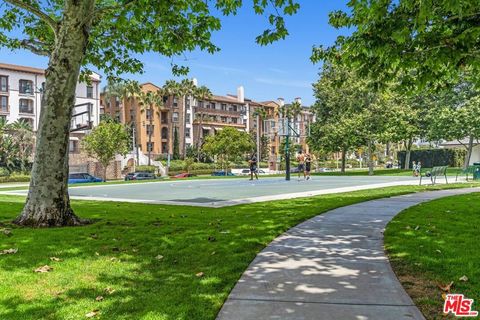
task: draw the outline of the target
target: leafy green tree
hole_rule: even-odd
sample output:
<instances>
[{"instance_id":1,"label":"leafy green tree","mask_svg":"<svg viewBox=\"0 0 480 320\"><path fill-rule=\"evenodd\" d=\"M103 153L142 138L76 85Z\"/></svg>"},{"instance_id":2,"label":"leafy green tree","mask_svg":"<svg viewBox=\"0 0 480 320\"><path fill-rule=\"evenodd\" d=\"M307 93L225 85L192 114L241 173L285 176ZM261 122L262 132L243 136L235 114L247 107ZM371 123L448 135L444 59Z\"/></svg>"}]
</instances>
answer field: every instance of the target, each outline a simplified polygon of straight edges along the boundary
<instances>
[{"instance_id":1,"label":"leafy green tree","mask_svg":"<svg viewBox=\"0 0 480 320\"><path fill-rule=\"evenodd\" d=\"M6 168L8 172L20 171L26 174L30 169L31 159L33 154L34 136L31 126L27 123L22 121L18 121L8 124L4 119L0 119L0 166Z\"/></svg>"},{"instance_id":2,"label":"leafy green tree","mask_svg":"<svg viewBox=\"0 0 480 320\"><path fill-rule=\"evenodd\" d=\"M226 171L229 167L229 164L246 153L254 151L255 144L248 133L239 131L235 128L230 127L226 127L218 133L207 137L203 146L202 149L206 154L213 157L216 156L219 161Z\"/></svg>"},{"instance_id":3,"label":"leafy green tree","mask_svg":"<svg viewBox=\"0 0 480 320\"><path fill-rule=\"evenodd\" d=\"M465 80L454 86L446 89L436 96L433 102L435 105L430 110L429 114L427 115L429 124L428 131L428 136L432 141L447 140L456 140L467 150L464 165L465 169L469 164L473 149L474 144L480 137L480 91L473 82ZM467 142L464 141L466 137Z\"/></svg>"},{"instance_id":4,"label":"leafy green tree","mask_svg":"<svg viewBox=\"0 0 480 320\"><path fill-rule=\"evenodd\" d=\"M219 49L211 41L212 32L221 29L220 15L235 14L242 5L242 1L232 0L219 0L211 2L200 0L175 0L171 1L149 0L140 1L130 0L94 0L74 1L6 0L0 18L0 46L15 49L22 48L49 58L46 74L46 87L42 101L42 113L39 123L30 190L22 214L15 222L20 225L43 226L79 225L83 222L75 215L70 205L67 183L68 179L68 138L78 79L89 81L89 67L105 72L109 79L125 73L140 73L144 65L134 56L147 52L155 52L170 58L198 48L213 53ZM289 0L262 1L253 0L253 9L257 15L268 15L268 20L272 27L264 31L256 40L260 44L264 45L288 36L283 15L294 15L300 7L296 2ZM173 71L178 74L187 72L189 68L173 65Z\"/></svg>"},{"instance_id":5,"label":"leafy green tree","mask_svg":"<svg viewBox=\"0 0 480 320\"><path fill-rule=\"evenodd\" d=\"M313 61L326 60L330 61L341 60L360 69L362 73L374 75L380 82L384 82L385 78L393 78L400 72L410 75L409 80L416 84L435 83L444 78L457 77L459 69L470 68L478 74L480 53L478 24L479 20L478 1L474 0L429 0L425 1L411 0L373 0L371 1L348 1L349 10L330 13L330 24L337 28L349 28L354 30L351 35L338 37L334 45L328 48L320 46L314 49L312 57Z\"/></svg>"},{"instance_id":6,"label":"leafy green tree","mask_svg":"<svg viewBox=\"0 0 480 320\"><path fill-rule=\"evenodd\" d=\"M121 124L110 121L102 122L82 139L82 147L90 157L94 158L101 163L104 171L103 177L106 182L107 178L107 168L111 161L114 160L116 155L119 154L125 156L129 151L128 145L129 139L127 127Z\"/></svg>"}]
</instances>

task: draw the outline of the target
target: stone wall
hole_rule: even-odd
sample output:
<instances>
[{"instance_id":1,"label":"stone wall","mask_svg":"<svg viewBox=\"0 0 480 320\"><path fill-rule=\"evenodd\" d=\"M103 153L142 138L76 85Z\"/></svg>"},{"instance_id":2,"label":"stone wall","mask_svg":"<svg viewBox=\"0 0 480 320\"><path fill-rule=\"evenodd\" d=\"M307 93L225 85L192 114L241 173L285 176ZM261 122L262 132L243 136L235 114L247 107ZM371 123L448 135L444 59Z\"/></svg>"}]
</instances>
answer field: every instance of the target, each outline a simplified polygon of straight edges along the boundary
<instances>
[{"instance_id":1,"label":"stone wall","mask_svg":"<svg viewBox=\"0 0 480 320\"><path fill-rule=\"evenodd\" d=\"M69 153L69 160L70 172L86 172L97 177L103 178L103 166L99 162L94 159L89 157L83 152L77 153ZM111 161L107 169L107 180L122 179L122 170L120 161Z\"/></svg>"}]
</instances>

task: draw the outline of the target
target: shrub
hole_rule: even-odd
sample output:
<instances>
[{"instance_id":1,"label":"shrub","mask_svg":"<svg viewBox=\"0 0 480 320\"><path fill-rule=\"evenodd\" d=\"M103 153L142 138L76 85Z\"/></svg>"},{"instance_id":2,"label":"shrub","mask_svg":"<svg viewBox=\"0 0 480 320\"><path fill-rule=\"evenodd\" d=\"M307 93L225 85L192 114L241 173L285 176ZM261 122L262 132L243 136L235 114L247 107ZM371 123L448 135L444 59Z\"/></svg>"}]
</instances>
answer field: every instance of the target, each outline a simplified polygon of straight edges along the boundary
<instances>
[{"instance_id":1,"label":"shrub","mask_svg":"<svg viewBox=\"0 0 480 320\"><path fill-rule=\"evenodd\" d=\"M458 167L462 166L466 155L466 150L462 149L423 149L419 150L411 150L410 162L416 161L415 162L421 161L422 167L427 168L431 168L435 166L443 166ZM406 151L399 151L398 154L398 159L401 166L403 168L405 163ZM411 163L409 164L411 167Z\"/></svg>"},{"instance_id":2,"label":"shrub","mask_svg":"<svg viewBox=\"0 0 480 320\"><path fill-rule=\"evenodd\" d=\"M23 174L19 173L13 173L9 176L0 176L0 183L20 182L29 182L30 180L30 176L28 175Z\"/></svg>"},{"instance_id":3,"label":"shrub","mask_svg":"<svg viewBox=\"0 0 480 320\"><path fill-rule=\"evenodd\" d=\"M147 172L156 173L157 169L157 167L153 166L143 165L139 165L141 166L137 166L136 169L137 172Z\"/></svg>"}]
</instances>

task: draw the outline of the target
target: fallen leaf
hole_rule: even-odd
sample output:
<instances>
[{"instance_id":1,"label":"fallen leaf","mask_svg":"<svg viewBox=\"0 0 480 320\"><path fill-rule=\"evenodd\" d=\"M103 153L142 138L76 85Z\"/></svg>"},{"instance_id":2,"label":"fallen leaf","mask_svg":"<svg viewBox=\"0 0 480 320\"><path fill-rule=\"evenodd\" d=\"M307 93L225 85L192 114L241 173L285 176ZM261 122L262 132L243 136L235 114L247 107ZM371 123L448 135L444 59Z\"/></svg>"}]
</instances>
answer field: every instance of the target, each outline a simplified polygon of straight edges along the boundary
<instances>
[{"instance_id":1,"label":"fallen leaf","mask_svg":"<svg viewBox=\"0 0 480 320\"><path fill-rule=\"evenodd\" d=\"M45 273L53 270L53 268L47 265L45 265L43 266L38 268L34 270L34 272L41 273Z\"/></svg>"},{"instance_id":2,"label":"fallen leaf","mask_svg":"<svg viewBox=\"0 0 480 320\"><path fill-rule=\"evenodd\" d=\"M418 230L420 227L417 225L414 230Z\"/></svg>"},{"instance_id":3,"label":"fallen leaf","mask_svg":"<svg viewBox=\"0 0 480 320\"><path fill-rule=\"evenodd\" d=\"M132 248L132 252L136 253L137 252L140 250L134 248L133 250Z\"/></svg>"},{"instance_id":4,"label":"fallen leaf","mask_svg":"<svg viewBox=\"0 0 480 320\"><path fill-rule=\"evenodd\" d=\"M104 289L105 292L110 295L114 293L116 290L110 287L108 287Z\"/></svg>"},{"instance_id":5,"label":"fallen leaf","mask_svg":"<svg viewBox=\"0 0 480 320\"><path fill-rule=\"evenodd\" d=\"M214 250L211 254L211 255L215 255L216 253Z\"/></svg>"},{"instance_id":6,"label":"fallen leaf","mask_svg":"<svg viewBox=\"0 0 480 320\"><path fill-rule=\"evenodd\" d=\"M200 272L195 275L198 277L203 277L204 276L204 272Z\"/></svg>"},{"instance_id":7,"label":"fallen leaf","mask_svg":"<svg viewBox=\"0 0 480 320\"><path fill-rule=\"evenodd\" d=\"M438 283L438 287L443 291L446 292L450 292L452 286L454 282L452 280L450 283L444 286L443 286L439 284Z\"/></svg>"},{"instance_id":8,"label":"fallen leaf","mask_svg":"<svg viewBox=\"0 0 480 320\"><path fill-rule=\"evenodd\" d=\"M465 276L460 277L459 280L465 282L467 282L469 280L467 276L463 275Z\"/></svg>"},{"instance_id":9,"label":"fallen leaf","mask_svg":"<svg viewBox=\"0 0 480 320\"><path fill-rule=\"evenodd\" d=\"M97 252L95 252L95 255L97 256L101 255Z\"/></svg>"},{"instance_id":10,"label":"fallen leaf","mask_svg":"<svg viewBox=\"0 0 480 320\"><path fill-rule=\"evenodd\" d=\"M155 258L158 260L162 260L164 257L161 255L157 255Z\"/></svg>"},{"instance_id":11,"label":"fallen leaf","mask_svg":"<svg viewBox=\"0 0 480 320\"><path fill-rule=\"evenodd\" d=\"M90 234L90 238L94 239L98 239L98 235L96 234Z\"/></svg>"},{"instance_id":12,"label":"fallen leaf","mask_svg":"<svg viewBox=\"0 0 480 320\"><path fill-rule=\"evenodd\" d=\"M12 236L12 233L10 229L3 229L2 233L8 237Z\"/></svg>"},{"instance_id":13,"label":"fallen leaf","mask_svg":"<svg viewBox=\"0 0 480 320\"><path fill-rule=\"evenodd\" d=\"M6 249L0 252L0 255L9 254L15 254L18 250L19 249L9 248L11 249Z\"/></svg>"},{"instance_id":14,"label":"fallen leaf","mask_svg":"<svg viewBox=\"0 0 480 320\"><path fill-rule=\"evenodd\" d=\"M446 300L446 293L442 293L442 296L443 300Z\"/></svg>"},{"instance_id":15,"label":"fallen leaf","mask_svg":"<svg viewBox=\"0 0 480 320\"><path fill-rule=\"evenodd\" d=\"M116 257L112 257L111 259L110 257L110 261L114 262L118 260Z\"/></svg>"},{"instance_id":16,"label":"fallen leaf","mask_svg":"<svg viewBox=\"0 0 480 320\"><path fill-rule=\"evenodd\" d=\"M99 311L100 310L94 310L90 312L85 315L88 318L92 318L98 315Z\"/></svg>"},{"instance_id":17,"label":"fallen leaf","mask_svg":"<svg viewBox=\"0 0 480 320\"><path fill-rule=\"evenodd\" d=\"M442 251L438 249L437 248L436 252L441 253L442 253Z\"/></svg>"},{"instance_id":18,"label":"fallen leaf","mask_svg":"<svg viewBox=\"0 0 480 320\"><path fill-rule=\"evenodd\" d=\"M52 261L59 262L63 260L57 257L50 257L50 260Z\"/></svg>"},{"instance_id":19,"label":"fallen leaf","mask_svg":"<svg viewBox=\"0 0 480 320\"><path fill-rule=\"evenodd\" d=\"M104 299L104 297L102 296L97 296L95 300L98 302L105 300Z\"/></svg>"}]
</instances>

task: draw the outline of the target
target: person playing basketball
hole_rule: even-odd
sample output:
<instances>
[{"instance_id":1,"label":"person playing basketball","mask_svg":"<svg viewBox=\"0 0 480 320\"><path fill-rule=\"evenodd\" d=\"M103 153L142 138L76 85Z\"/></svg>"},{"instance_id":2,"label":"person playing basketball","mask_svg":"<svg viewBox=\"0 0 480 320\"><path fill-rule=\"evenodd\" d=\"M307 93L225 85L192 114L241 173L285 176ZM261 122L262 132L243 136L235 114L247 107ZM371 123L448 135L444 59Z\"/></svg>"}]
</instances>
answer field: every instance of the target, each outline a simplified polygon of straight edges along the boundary
<instances>
[{"instance_id":1,"label":"person playing basketball","mask_svg":"<svg viewBox=\"0 0 480 320\"><path fill-rule=\"evenodd\" d=\"M248 162L249 162L250 170L250 179L248 180L253 180L253 176L255 173L256 180L258 180L257 165L257 159L255 153L252 153Z\"/></svg>"},{"instance_id":2,"label":"person playing basketball","mask_svg":"<svg viewBox=\"0 0 480 320\"><path fill-rule=\"evenodd\" d=\"M300 149L298 156L297 155L298 167L298 181L300 181L300 176L302 172L304 176L304 180L306 179L305 170L305 157L302 151Z\"/></svg>"},{"instance_id":3,"label":"person playing basketball","mask_svg":"<svg viewBox=\"0 0 480 320\"><path fill-rule=\"evenodd\" d=\"M305 156L305 168L306 180L309 180L310 178L311 166L312 158L310 154L308 153L306 153Z\"/></svg>"}]
</instances>

